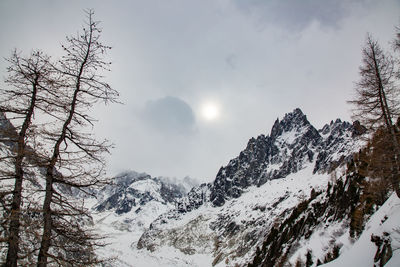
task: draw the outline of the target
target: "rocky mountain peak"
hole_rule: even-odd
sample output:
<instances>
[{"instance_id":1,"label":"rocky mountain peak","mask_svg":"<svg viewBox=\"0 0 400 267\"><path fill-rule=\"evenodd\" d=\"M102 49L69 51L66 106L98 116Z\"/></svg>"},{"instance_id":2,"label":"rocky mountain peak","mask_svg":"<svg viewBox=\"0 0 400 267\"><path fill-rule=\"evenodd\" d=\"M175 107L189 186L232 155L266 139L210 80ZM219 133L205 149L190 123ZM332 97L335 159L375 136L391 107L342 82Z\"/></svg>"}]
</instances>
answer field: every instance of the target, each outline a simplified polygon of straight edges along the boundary
<instances>
[{"instance_id":1,"label":"rocky mountain peak","mask_svg":"<svg viewBox=\"0 0 400 267\"><path fill-rule=\"evenodd\" d=\"M239 197L245 189L251 186L259 186L270 180L284 177L303 168L304 164L313 160L316 149L322 138L318 131L309 122L301 110L297 108L292 113L287 113L280 122L278 118L272 127L270 136L261 135L256 138L251 138L248 143L246 148L241 152L237 158L231 160L228 165L220 169L213 184L210 195L212 203L217 206L223 205L226 199Z\"/></svg>"},{"instance_id":2,"label":"rocky mountain peak","mask_svg":"<svg viewBox=\"0 0 400 267\"><path fill-rule=\"evenodd\" d=\"M274 139L279 136L284 132L289 132L304 127L311 126L310 122L307 119L306 115L298 108L296 108L296 109L289 113L285 114L284 118L280 121L277 118L271 130L270 137Z\"/></svg>"},{"instance_id":3,"label":"rocky mountain peak","mask_svg":"<svg viewBox=\"0 0 400 267\"><path fill-rule=\"evenodd\" d=\"M334 121L332 120L329 124L325 124L323 128L319 130L320 134L324 136L334 133L338 134L343 133L343 131L347 130L352 127L352 124L346 121L342 122L339 118Z\"/></svg>"},{"instance_id":4,"label":"rocky mountain peak","mask_svg":"<svg viewBox=\"0 0 400 267\"><path fill-rule=\"evenodd\" d=\"M144 173L139 173L132 171L128 171L117 175L114 179L114 184L103 187L97 194L99 198L98 204L94 208L98 211L113 211L118 214L128 213L135 208L135 212L137 213L141 211L141 207L150 202L156 202L162 205L173 204L180 198L186 195L187 190L185 186L172 179L164 177L156 178ZM187 178L191 183L195 183L191 178Z\"/></svg>"},{"instance_id":5,"label":"rocky mountain peak","mask_svg":"<svg viewBox=\"0 0 400 267\"><path fill-rule=\"evenodd\" d=\"M177 248L187 254L213 252L216 256L213 266L230 253L240 261L246 253L255 253L248 248L254 245L282 218L287 217L287 221L291 220L299 210L295 207L292 213L288 207L299 200L302 208L305 202L300 201L309 195L314 199L317 195L314 185L323 188L328 184L329 172L348 161L352 157L352 153L359 150L363 143L359 141L358 135L354 135L355 127L350 123L338 119L326 125L320 131L314 127L300 109L296 109L285 115L282 120L276 119L269 135L262 134L249 140L246 147L225 166L220 168L214 181L194 188L177 203L176 208L162 215L150 224L150 228L144 232L137 244L138 249L146 248L152 250L167 245ZM276 219L271 220L267 214L274 214ZM295 225L303 225L303 221ZM299 228L292 231L297 233ZM282 237L287 234L286 229ZM238 243L237 240L246 240ZM277 240L275 235L272 240ZM223 244L229 244L225 248Z\"/></svg>"},{"instance_id":6,"label":"rocky mountain peak","mask_svg":"<svg viewBox=\"0 0 400 267\"><path fill-rule=\"evenodd\" d=\"M246 147L237 157L233 159L225 166L220 168L215 180L210 186L210 200L214 206L222 206L229 199L238 197L251 186L260 186L269 180L283 178L292 173L296 173L309 164L314 164L314 173L328 172L342 164L351 156L351 152L357 144L357 136L363 133L362 126L355 127L351 123L338 119L326 125L320 131L310 124L306 115L298 108L284 115L282 120L277 119L272 127L270 135L261 135L256 138L251 138Z\"/></svg>"},{"instance_id":7,"label":"rocky mountain peak","mask_svg":"<svg viewBox=\"0 0 400 267\"><path fill-rule=\"evenodd\" d=\"M345 162L351 156L351 152L357 150L357 140L354 127L351 123L342 121L338 119L326 125L319 131L311 124L301 109L297 108L285 115L282 120L277 119L274 124L269 135L262 134L249 140L245 149L235 158L229 161L227 165L220 168L213 182L193 188L186 197L182 198L178 204L179 212L184 213L199 207L208 201L214 206L223 206L227 200L239 197L252 186L259 187L270 180L279 179L301 170L310 165L314 165L314 173L321 173L328 172Z\"/></svg>"}]
</instances>

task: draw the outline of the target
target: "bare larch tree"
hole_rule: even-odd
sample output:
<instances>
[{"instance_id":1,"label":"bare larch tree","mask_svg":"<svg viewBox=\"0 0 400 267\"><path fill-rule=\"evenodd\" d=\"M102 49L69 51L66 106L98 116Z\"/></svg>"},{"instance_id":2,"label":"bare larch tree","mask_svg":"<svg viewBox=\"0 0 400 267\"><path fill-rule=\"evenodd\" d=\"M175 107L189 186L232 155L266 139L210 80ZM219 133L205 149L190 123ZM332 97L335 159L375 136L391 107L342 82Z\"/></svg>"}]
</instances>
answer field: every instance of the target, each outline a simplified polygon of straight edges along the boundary
<instances>
[{"instance_id":1,"label":"bare larch tree","mask_svg":"<svg viewBox=\"0 0 400 267\"><path fill-rule=\"evenodd\" d=\"M3 127L1 135L3 139L9 146L10 155L1 159L3 164L8 162L8 168L2 168L2 181L10 179L15 182L10 191L4 185L2 195L3 197L9 195L11 199L10 207L3 201L3 220L6 230L5 239L7 243L7 253L5 266L17 266L19 258L27 257L28 251L21 251L20 246L20 235L23 192L23 184L25 177L25 170L29 164L25 162L32 159L33 147L35 147L34 138L35 132L32 126L32 122L35 111L47 111L46 107L50 104L48 95L52 93L53 86L49 86L49 84L56 84L55 76L50 63L50 58L40 51L34 51L27 57L23 57L15 50L8 60L9 66L7 69L8 75L4 83L8 85L7 89L1 89L0 111L4 121L11 122L13 126Z\"/></svg>"},{"instance_id":2,"label":"bare larch tree","mask_svg":"<svg viewBox=\"0 0 400 267\"><path fill-rule=\"evenodd\" d=\"M366 126L375 131L379 129L386 131L387 150L383 158L387 159L390 153L389 162L391 171L390 180L394 191L400 198L399 177L399 168L400 150L398 138L398 128L393 122L399 115L399 100L398 89L395 85L396 74L395 71L395 62L391 56L387 55L379 45L369 34L366 40L366 44L362 51L363 60L360 69L360 80L357 82L355 99L349 102L355 105L354 113L354 117L360 120Z\"/></svg>"},{"instance_id":3,"label":"bare larch tree","mask_svg":"<svg viewBox=\"0 0 400 267\"><path fill-rule=\"evenodd\" d=\"M90 129L95 121L88 113L91 107L98 102L117 102L118 93L103 79L102 72L108 70L109 62L104 61L104 56L110 47L103 45L100 41L100 35L101 31L98 26L99 22L93 20L93 11L89 10L87 14L87 21L82 31L75 36L67 37L67 42L63 47L65 54L55 67L62 75L64 83L63 95L58 99L63 102L65 116L63 120L58 120L59 128L54 125L46 131L47 140L54 143L46 168L46 182L44 202L42 207L43 217L43 232L37 262L37 266L43 267L50 263L65 264L75 266L85 266L99 262L93 252L93 247L98 245L97 238L85 225L88 218L87 212L83 206L67 196L64 191L67 189L89 193L89 189L106 181L104 177L104 171L105 163L103 155L109 151L110 145L106 140L99 142L90 134Z\"/></svg>"}]
</instances>

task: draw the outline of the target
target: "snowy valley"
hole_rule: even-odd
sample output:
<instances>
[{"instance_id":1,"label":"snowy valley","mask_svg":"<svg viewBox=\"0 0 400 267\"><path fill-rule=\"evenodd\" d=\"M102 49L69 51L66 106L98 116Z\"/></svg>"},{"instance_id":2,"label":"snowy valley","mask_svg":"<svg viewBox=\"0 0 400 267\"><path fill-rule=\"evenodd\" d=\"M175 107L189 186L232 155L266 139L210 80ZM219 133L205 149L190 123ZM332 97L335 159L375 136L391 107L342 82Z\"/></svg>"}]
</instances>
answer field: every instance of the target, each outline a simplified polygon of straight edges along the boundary
<instances>
[{"instance_id":1,"label":"snowy valley","mask_svg":"<svg viewBox=\"0 0 400 267\"><path fill-rule=\"evenodd\" d=\"M0 97L0 267L332 267L400 267L400 0L368 1L353 0L325 1L241 1L237 0L201 1L104 1L27 1L1 0L0 7L2 29Z\"/></svg>"},{"instance_id":2,"label":"snowy valley","mask_svg":"<svg viewBox=\"0 0 400 267\"><path fill-rule=\"evenodd\" d=\"M72 198L83 200L92 217L90 224L94 230L105 237L104 241L106 245L97 251L98 255L109 260L103 266L127 267L134 266L315 266L369 266L398 266L400 262L400 229L398 225L400 213L400 200L389 192L378 202L369 205L365 197L367 190L364 183L368 178L361 176L357 171L357 154L365 145L365 128L358 123L351 124L338 119L329 123L319 130L312 126L300 109L296 109L274 123L269 135L262 135L250 139L245 149L218 172L213 182L199 185L195 180L187 177L182 180L160 177L153 177L145 173L124 172L113 178L112 183L92 192L92 197L73 191L63 190ZM354 216L359 207L370 207L360 218ZM11 128L3 116L2 127ZM9 144L2 144L2 154L8 149ZM40 181L41 172L38 168L35 179Z\"/></svg>"},{"instance_id":3,"label":"snowy valley","mask_svg":"<svg viewBox=\"0 0 400 267\"><path fill-rule=\"evenodd\" d=\"M368 257L356 256L372 265L377 247L370 239L372 234L383 237L383 232L389 233L385 240L391 240L393 256L389 263L396 267L399 260L398 246L399 228L396 232L396 219L400 214L400 202L394 195L380 208L375 205L374 215L365 215L365 220L370 219L363 227L359 234L354 234L351 215L360 203L361 190L355 188L362 178L355 175L353 155L366 144L362 137L366 129L357 123L351 124L338 119L318 130L311 125L299 108L275 122L270 134L250 139L246 148L219 171L214 182L193 187L189 192L183 184L168 187L160 180L144 174L124 173L117 178L116 187L108 187L101 190L97 201L91 202L95 225L103 233L109 236L110 245L102 249L101 254L114 258L113 266L304 266L315 266L331 261L328 266L349 266L350 262L357 262L354 256L369 252ZM360 263L353 266L365 266Z\"/></svg>"}]
</instances>

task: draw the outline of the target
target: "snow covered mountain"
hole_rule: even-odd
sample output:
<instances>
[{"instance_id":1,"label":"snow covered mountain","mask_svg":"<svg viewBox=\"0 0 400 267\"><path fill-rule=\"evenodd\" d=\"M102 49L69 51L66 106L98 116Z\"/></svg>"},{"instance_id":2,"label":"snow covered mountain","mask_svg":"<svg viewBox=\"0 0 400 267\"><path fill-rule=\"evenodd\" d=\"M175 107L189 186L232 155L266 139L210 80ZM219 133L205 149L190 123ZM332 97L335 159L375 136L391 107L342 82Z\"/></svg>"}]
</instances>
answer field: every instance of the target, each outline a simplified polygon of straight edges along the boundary
<instances>
[{"instance_id":1,"label":"snow covered mountain","mask_svg":"<svg viewBox=\"0 0 400 267\"><path fill-rule=\"evenodd\" d=\"M152 178L151 176L144 173L140 174L132 171L122 173L115 177L113 185L108 185L104 187L97 193L100 203L96 205L95 210L99 212L112 210L119 215L133 211L137 214L143 213L143 209L149 202L157 202L163 205L173 204L178 198L182 198L186 192L184 185L171 183L159 178Z\"/></svg>"},{"instance_id":2,"label":"snow covered mountain","mask_svg":"<svg viewBox=\"0 0 400 267\"><path fill-rule=\"evenodd\" d=\"M201 266L206 262L210 265L224 266L245 265L254 261L254 256L262 257L260 250L268 237L274 232L275 227L287 220L296 221L303 211L297 206L305 203L309 204L314 199L325 203L325 191L340 179L345 179L346 165L353 158L353 153L359 150L363 144L359 137L366 130L357 123L353 124L336 120L318 130L312 126L300 109L295 109L292 113L287 113L281 121L277 120L272 128L270 135L263 135L250 139L246 148L219 171L214 182L193 188L186 197L179 201L177 208L161 215L143 234L137 244L137 249L151 251L155 255L166 248L174 249L186 255L186 261L190 261L193 266ZM297 259L296 249L303 236L297 235L291 242L279 245L286 246L278 255L286 255L285 262L294 263ZM328 231L323 242L328 242L319 248L318 256L324 261L324 250L344 245L339 241L337 245L335 239L336 231ZM291 229L291 231L306 234L304 229ZM334 226L345 229L349 225ZM316 223L309 227L318 227ZM275 262L265 266L274 266ZM325 219L332 219L328 214ZM333 170L336 177L331 176Z\"/></svg>"},{"instance_id":3,"label":"snow covered mountain","mask_svg":"<svg viewBox=\"0 0 400 267\"><path fill-rule=\"evenodd\" d=\"M331 266L400 266L400 227L397 222L400 217L399 199L386 189L378 191L371 184L372 180L358 173L360 165L359 157L366 142L362 137L366 129L357 122L353 124L336 119L317 131L300 109L296 109L281 120L276 120L269 134L251 138L242 152L219 170L213 182L199 185L189 176L182 180L160 177L152 177L148 174L128 171L114 177L113 183L93 192L95 198L69 192L72 197L85 198L85 206L92 210L93 224L97 231L106 236L106 245L97 252L102 256L113 259L105 266L123 267L130 266L315 266L325 264ZM0 142L0 151L6 152L10 148L10 144ZM1 121L0 127L10 127L6 121Z\"/></svg>"},{"instance_id":4,"label":"snow covered mountain","mask_svg":"<svg viewBox=\"0 0 400 267\"><path fill-rule=\"evenodd\" d=\"M189 177L179 180L175 178L159 177L152 177L145 173L139 173L132 171L126 171L113 178L113 183L105 186L96 192L95 191L96 198L89 198L86 202L86 206L92 210L93 219L97 229L107 237L108 246L101 250L100 254L109 258L113 258L112 266L130 266L129 262L133 262L132 257L131 244L137 242L141 235L158 216L175 208L178 200L184 197L187 193L189 189L199 184L195 180ZM126 255L130 255L130 260L126 261Z\"/></svg>"}]
</instances>

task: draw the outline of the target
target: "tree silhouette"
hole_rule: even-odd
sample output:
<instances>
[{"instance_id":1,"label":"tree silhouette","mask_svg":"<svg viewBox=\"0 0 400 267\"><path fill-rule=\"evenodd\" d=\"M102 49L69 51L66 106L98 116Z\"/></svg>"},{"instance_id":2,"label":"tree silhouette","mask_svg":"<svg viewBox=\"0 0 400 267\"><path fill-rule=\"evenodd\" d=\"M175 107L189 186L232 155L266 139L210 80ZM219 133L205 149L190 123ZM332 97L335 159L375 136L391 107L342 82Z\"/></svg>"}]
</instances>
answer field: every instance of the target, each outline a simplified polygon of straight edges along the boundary
<instances>
[{"instance_id":1,"label":"tree silhouette","mask_svg":"<svg viewBox=\"0 0 400 267\"><path fill-rule=\"evenodd\" d=\"M384 53L378 42L368 35L365 46L362 51L363 59L360 69L360 80L357 82L355 99L349 102L355 105L354 116L370 129L375 131L379 129L386 131L386 151L384 157L390 165L391 172L390 179L393 189L400 198L399 177L399 169L400 149L398 141L398 128L393 122L394 118L399 117L399 106L398 89L395 85L396 74L395 69L395 62L392 57Z\"/></svg>"},{"instance_id":2,"label":"tree silhouette","mask_svg":"<svg viewBox=\"0 0 400 267\"><path fill-rule=\"evenodd\" d=\"M34 51L27 57L23 57L15 50L7 61L9 65L7 69L9 75L4 82L9 86L1 91L0 111L2 112L3 120L1 133L2 141L9 145L10 154L2 158L1 180L14 180L14 185L4 186L2 189L3 210L5 215L2 224L6 225L7 233L5 238L7 242L7 251L6 266L17 266L17 260L24 255L18 255L20 248L20 236L21 216L22 212L26 211L22 204L23 196L23 186L26 176L27 169L35 154L33 148L38 146L35 141L38 125L33 125L32 123L35 112L41 112L48 113L47 107L53 104L50 95L54 94L54 90L58 81L50 63L50 58L40 51ZM7 198L12 202L8 204Z\"/></svg>"},{"instance_id":3,"label":"tree silhouette","mask_svg":"<svg viewBox=\"0 0 400 267\"><path fill-rule=\"evenodd\" d=\"M55 67L62 75L65 82L64 95L60 100L65 108L66 117L61 121L59 130L54 130L54 126L46 132L47 139L54 142L53 148L46 166L46 181L45 196L43 206L43 232L38 257L38 266L46 266L49 258L55 262L76 265L86 265L99 262L93 253L93 247L100 244L95 240L99 239L83 225L84 218L90 219L87 212L82 205L77 205L76 200L71 200L62 193L62 188L69 188L88 193L88 189L94 186L104 184L105 164L103 154L108 152L110 145L106 140L99 142L87 131L87 127L91 127L96 121L88 115L88 110L96 103L101 101L105 103L115 102L119 94L104 81L101 71L108 70L109 63L103 60L106 52L110 47L103 45L100 41L101 30L98 26L99 22L93 20L93 10L87 10L87 23L81 33L67 38L67 44L63 46L65 54Z\"/></svg>"}]
</instances>

